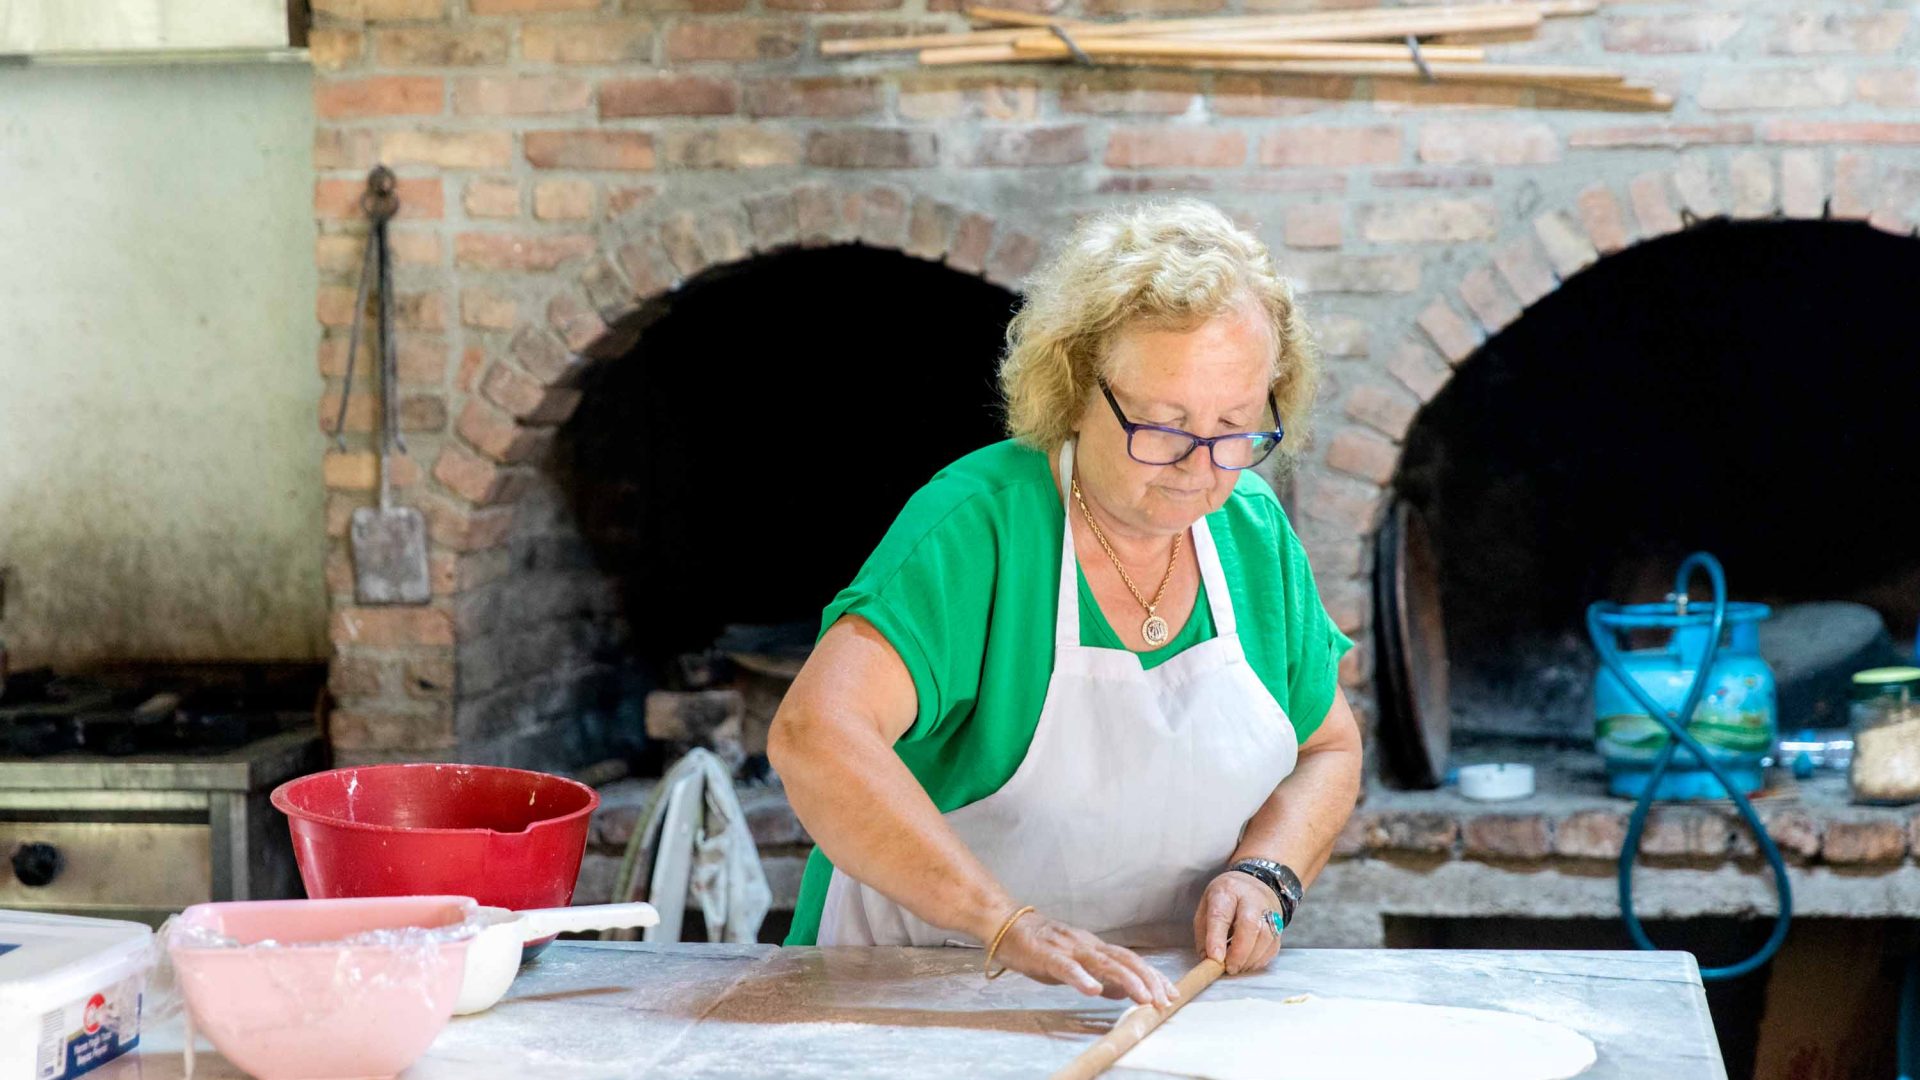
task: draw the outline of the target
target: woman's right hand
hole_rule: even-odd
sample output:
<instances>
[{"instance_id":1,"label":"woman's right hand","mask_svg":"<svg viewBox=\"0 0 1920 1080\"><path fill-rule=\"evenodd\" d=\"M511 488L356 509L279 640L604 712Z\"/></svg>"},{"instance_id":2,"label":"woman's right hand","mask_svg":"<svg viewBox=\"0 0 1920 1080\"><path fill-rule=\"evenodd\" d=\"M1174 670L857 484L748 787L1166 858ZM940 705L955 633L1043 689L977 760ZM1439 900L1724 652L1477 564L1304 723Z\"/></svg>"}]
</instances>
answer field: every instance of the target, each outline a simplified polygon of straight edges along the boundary
<instances>
[{"instance_id":1,"label":"woman's right hand","mask_svg":"<svg viewBox=\"0 0 1920 1080\"><path fill-rule=\"evenodd\" d=\"M1173 983L1131 950L1106 943L1091 933L1033 912L1018 919L1005 935L992 961L1044 984L1071 986L1090 996L1123 999L1164 1008L1177 996Z\"/></svg>"}]
</instances>

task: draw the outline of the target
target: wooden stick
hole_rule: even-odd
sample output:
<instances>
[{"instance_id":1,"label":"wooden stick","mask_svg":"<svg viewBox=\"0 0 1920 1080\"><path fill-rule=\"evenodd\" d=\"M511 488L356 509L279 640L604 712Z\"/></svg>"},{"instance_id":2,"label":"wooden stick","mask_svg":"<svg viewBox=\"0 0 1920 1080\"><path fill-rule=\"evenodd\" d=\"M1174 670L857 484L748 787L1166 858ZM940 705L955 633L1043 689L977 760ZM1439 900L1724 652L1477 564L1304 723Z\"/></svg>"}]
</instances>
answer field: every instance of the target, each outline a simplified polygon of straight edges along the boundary
<instances>
[{"instance_id":1,"label":"wooden stick","mask_svg":"<svg viewBox=\"0 0 1920 1080\"><path fill-rule=\"evenodd\" d=\"M1037 33L1031 25L1000 28L927 34L840 39L821 42L821 55L848 55L883 52L1000 45L1022 40L1039 41L1058 41L1050 32ZM1258 17L1260 21L1230 26L1206 26L1166 31L1169 37L1251 34L1278 40L1325 40L1327 36L1311 26L1296 27L1292 24L1269 26L1271 17ZM1082 33L1101 37L1138 36L1131 33L1114 34L1117 29L1133 24L1115 23L1079 23L1063 20L1058 23L1078 38ZM1538 25L1537 16L1529 21L1522 15L1509 17L1508 28L1528 29ZM1369 36L1395 38L1407 36L1396 25ZM1189 22L1210 24L1216 20L1194 19Z\"/></svg>"},{"instance_id":2,"label":"wooden stick","mask_svg":"<svg viewBox=\"0 0 1920 1080\"><path fill-rule=\"evenodd\" d=\"M820 52L843 54L850 52L890 52L904 47L920 51L920 62L930 67L943 67L957 63L1035 63L1069 56L1068 48L1057 37L1037 38L1030 47L1036 52L1017 52L1013 42L1026 31L1009 31L1017 37L990 37L995 31L974 35L928 35L916 38L873 38L869 40L832 40L820 43ZM1164 40L1207 40L1170 35ZM1058 52L1047 52L1051 43L1058 47Z\"/></svg>"},{"instance_id":3,"label":"wooden stick","mask_svg":"<svg viewBox=\"0 0 1920 1080\"><path fill-rule=\"evenodd\" d=\"M1038 55L1022 55L1015 52L1011 41L1005 43L926 48L918 52L917 59L920 64L926 66L940 66L985 63L1040 62L1051 61L1053 57Z\"/></svg>"},{"instance_id":4,"label":"wooden stick","mask_svg":"<svg viewBox=\"0 0 1920 1080\"><path fill-rule=\"evenodd\" d=\"M1122 66L1295 75L1419 79L1427 77L1411 60L1294 60L1246 59L1180 56L1107 57L1100 66ZM1583 85L1617 86L1625 81L1620 73L1606 70L1544 65L1515 65L1440 61L1428 63L1427 70L1435 81L1518 83L1560 82ZM966 64L1058 61L1058 55L1021 54L1010 44L923 50L919 55L919 62L930 67Z\"/></svg>"},{"instance_id":5,"label":"wooden stick","mask_svg":"<svg viewBox=\"0 0 1920 1080\"><path fill-rule=\"evenodd\" d=\"M1093 39L1080 43L1089 56L1119 58L1159 56L1171 59L1195 59L1216 58L1223 61L1294 62L1337 62L1405 60L1412 65L1404 46L1374 46L1328 43L1280 43L1246 46L1230 43ZM918 55L918 62L926 66L1035 62L1057 60L1072 55L1064 43L1054 39L1023 44L1008 43L965 45L924 49ZM1470 53L1455 61L1447 58L1454 47L1443 47L1439 54L1422 49L1431 63L1477 63ZM1204 63L1174 66L1208 67ZM1247 53L1247 48L1270 51ZM1370 48L1385 50L1369 54ZM1199 46L1198 52L1183 51ZM1417 75L1417 67L1408 68Z\"/></svg>"},{"instance_id":6,"label":"wooden stick","mask_svg":"<svg viewBox=\"0 0 1920 1080\"><path fill-rule=\"evenodd\" d=\"M1151 35L1112 34L1099 27L1101 38L1146 36L1158 38L1319 41L1401 40L1408 36L1424 37L1473 33L1509 33L1531 35L1544 19L1537 11L1513 10L1494 15L1484 15L1463 19L1424 16L1350 23L1331 22L1306 26L1260 26L1199 28ZM1068 28L1077 37L1092 30ZM1028 40L1036 36L1030 33L1019 41Z\"/></svg>"},{"instance_id":7,"label":"wooden stick","mask_svg":"<svg viewBox=\"0 0 1920 1080\"><path fill-rule=\"evenodd\" d=\"M1374 61L1318 61L1210 60L1191 58L1168 58L1163 61L1146 59L1141 66L1161 66L1281 74L1418 79L1423 78L1422 72L1410 62ZM1441 62L1428 65L1435 81L1453 81L1507 83L1562 82L1585 85L1619 85L1625 80L1621 73L1603 70L1539 66L1481 64L1458 64Z\"/></svg>"},{"instance_id":8,"label":"wooden stick","mask_svg":"<svg viewBox=\"0 0 1920 1080\"><path fill-rule=\"evenodd\" d=\"M1433 44L1466 44L1479 45L1519 43L1533 41L1534 29L1479 32L1464 32L1433 35L1427 41Z\"/></svg>"},{"instance_id":9,"label":"wooden stick","mask_svg":"<svg viewBox=\"0 0 1920 1080\"><path fill-rule=\"evenodd\" d=\"M1150 1006L1137 1006L1123 1014L1108 1033L1052 1076L1051 1080L1091 1080L1109 1068L1170 1016L1189 1003L1224 973L1224 967L1217 961L1204 959L1177 982L1178 998L1164 1010Z\"/></svg>"},{"instance_id":10,"label":"wooden stick","mask_svg":"<svg viewBox=\"0 0 1920 1080\"><path fill-rule=\"evenodd\" d=\"M1134 38L1075 40L1088 56L1149 56L1281 60L1412 60L1405 45L1365 44L1342 42L1294 42L1270 43L1222 41L1180 41ZM1429 61L1481 62L1485 51L1476 48L1439 46L1420 50ZM1013 43L1014 54L1059 57L1072 55L1068 45L1056 39L1050 42Z\"/></svg>"},{"instance_id":11,"label":"wooden stick","mask_svg":"<svg viewBox=\"0 0 1920 1080\"><path fill-rule=\"evenodd\" d=\"M1049 33L1039 34L1030 26L956 32L835 40L822 43L821 53L827 55L997 45L1022 39L1057 40ZM1276 23L1275 19L1292 20L1294 16L1257 16L1158 21L1171 27L1166 33L1170 36L1198 36L1214 33L1265 32L1287 40L1295 24L1289 21ZM1057 24L1075 33L1096 33L1101 37L1135 36L1130 30L1115 33L1136 23L1088 23L1060 20ZM1324 20L1316 15L1315 24Z\"/></svg>"},{"instance_id":12,"label":"wooden stick","mask_svg":"<svg viewBox=\"0 0 1920 1080\"><path fill-rule=\"evenodd\" d=\"M1448 79L1505 83L1551 81L1585 84L1619 85L1625 77L1616 71L1545 65L1471 64L1438 62L1428 64L1427 69L1436 80ZM1404 77L1415 78L1424 77L1422 71L1410 61L1337 61L1321 63L1323 70L1313 73L1361 76Z\"/></svg>"},{"instance_id":13,"label":"wooden stick","mask_svg":"<svg viewBox=\"0 0 1920 1080\"><path fill-rule=\"evenodd\" d=\"M1674 104L1672 98L1656 88L1633 84L1610 86L1602 84L1544 81L1534 85L1535 89L1554 91L1569 95L1617 104L1636 106L1652 110L1670 110Z\"/></svg>"},{"instance_id":14,"label":"wooden stick","mask_svg":"<svg viewBox=\"0 0 1920 1080\"><path fill-rule=\"evenodd\" d=\"M1471 75L1450 76L1442 74L1437 81L1453 83L1491 82L1591 99L1597 103L1616 104L1657 111L1671 110L1672 98L1654 88L1624 82L1506 79L1477 80ZM1310 76L1341 73L1328 70L1333 65L1307 62L1234 61L1185 58L1109 58L1101 62L1102 66ZM1373 76L1403 82L1423 82L1415 71L1396 74ZM1619 79L1618 73L1595 73L1601 76L1610 75Z\"/></svg>"},{"instance_id":15,"label":"wooden stick","mask_svg":"<svg viewBox=\"0 0 1920 1080\"><path fill-rule=\"evenodd\" d=\"M1031 27L1012 27L998 30L964 31L946 33L828 40L820 43L821 55L841 55L993 45L1010 45L1014 40L1032 33Z\"/></svg>"},{"instance_id":16,"label":"wooden stick","mask_svg":"<svg viewBox=\"0 0 1920 1080\"><path fill-rule=\"evenodd\" d=\"M1654 88L1629 83L1604 81L1605 76L1620 77L1615 73L1596 73L1596 80L1581 82L1561 80L1497 79L1477 80L1472 74L1454 75L1441 74L1437 81L1455 83L1486 81L1590 99L1597 103L1615 104L1656 111L1671 110L1672 98ZM1334 65L1311 62L1283 62L1212 60L1189 58L1109 58L1102 61L1102 66L1310 76L1343 73L1331 70ZM1418 73L1410 72L1373 76L1403 82L1423 82Z\"/></svg>"},{"instance_id":17,"label":"wooden stick","mask_svg":"<svg viewBox=\"0 0 1920 1080\"><path fill-rule=\"evenodd\" d=\"M1446 24L1464 19L1470 21L1485 17L1491 26L1505 19L1549 16L1548 3L1516 3L1372 9L1301 14L1196 17L1140 20L1098 24L1102 36L1152 36L1164 33L1185 33L1207 30L1255 27L1308 29L1337 24L1344 26L1382 24ZM1441 29L1432 31L1410 30L1401 32L1418 34L1449 32ZM1390 30L1367 31L1375 36Z\"/></svg>"},{"instance_id":18,"label":"wooden stick","mask_svg":"<svg viewBox=\"0 0 1920 1080\"><path fill-rule=\"evenodd\" d=\"M1245 34L1266 40L1362 40L1453 33L1531 30L1539 25L1549 4L1536 3L1385 9L1293 15L1232 16L1102 23L1060 19L1046 25L1060 25L1077 34L1095 34L1103 38L1165 35L1183 37ZM995 45L1015 41L1057 40L1041 25L943 33L834 40L821 43L823 56ZM1567 4L1592 2L1588 0L1560 0Z\"/></svg>"},{"instance_id":19,"label":"wooden stick","mask_svg":"<svg viewBox=\"0 0 1920 1080\"><path fill-rule=\"evenodd\" d=\"M1055 16L1008 9L976 5L969 5L963 9L967 16L975 21L1007 26L1030 27L1093 25L1084 21Z\"/></svg>"}]
</instances>

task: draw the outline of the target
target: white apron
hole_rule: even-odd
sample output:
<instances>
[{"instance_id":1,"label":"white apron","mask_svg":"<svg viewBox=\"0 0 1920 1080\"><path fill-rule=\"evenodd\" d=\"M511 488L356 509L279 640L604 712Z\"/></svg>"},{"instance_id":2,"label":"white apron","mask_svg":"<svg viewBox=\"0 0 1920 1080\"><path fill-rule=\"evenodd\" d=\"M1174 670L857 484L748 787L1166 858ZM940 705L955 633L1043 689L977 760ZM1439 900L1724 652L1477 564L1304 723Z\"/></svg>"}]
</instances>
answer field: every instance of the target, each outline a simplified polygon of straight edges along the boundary
<instances>
[{"instance_id":1,"label":"white apron","mask_svg":"<svg viewBox=\"0 0 1920 1080\"><path fill-rule=\"evenodd\" d=\"M1204 516L1190 530L1217 635L1146 671L1131 651L1081 645L1077 565L1071 520L1064 521L1052 674L1033 741L1015 774L995 793L943 816L1018 904L1034 904L1041 913L1117 943L1142 947L1191 943L1193 915L1208 882L1224 870L1247 821L1295 767L1298 745L1292 724L1246 660L1218 555ZM978 945L963 935L930 926L880 893L835 869L827 892L818 935L818 945ZM1068 512L1074 444L1060 451L1063 515Z\"/></svg>"}]
</instances>

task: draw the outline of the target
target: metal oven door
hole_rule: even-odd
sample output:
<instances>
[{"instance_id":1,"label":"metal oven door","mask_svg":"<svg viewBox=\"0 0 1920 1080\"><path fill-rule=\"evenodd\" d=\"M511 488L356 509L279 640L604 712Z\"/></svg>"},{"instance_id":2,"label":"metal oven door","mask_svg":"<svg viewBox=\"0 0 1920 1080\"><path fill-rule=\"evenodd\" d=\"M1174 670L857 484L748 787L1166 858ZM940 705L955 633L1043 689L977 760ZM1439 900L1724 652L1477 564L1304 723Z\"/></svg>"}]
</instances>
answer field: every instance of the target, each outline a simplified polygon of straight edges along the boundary
<instances>
[{"instance_id":1,"label":"metal oven door","mask_svg":"<svg viewBox=\"0 0 1920 1080\"><path fill-rule=\"evenodd\" d=\"M173 910L212 899L212 829L209 824L138 821L0 821L0 855L11 863L0 874L0 906L78 912L109 917L142 918L157 910Z\"/></svg>"}]
</instances>

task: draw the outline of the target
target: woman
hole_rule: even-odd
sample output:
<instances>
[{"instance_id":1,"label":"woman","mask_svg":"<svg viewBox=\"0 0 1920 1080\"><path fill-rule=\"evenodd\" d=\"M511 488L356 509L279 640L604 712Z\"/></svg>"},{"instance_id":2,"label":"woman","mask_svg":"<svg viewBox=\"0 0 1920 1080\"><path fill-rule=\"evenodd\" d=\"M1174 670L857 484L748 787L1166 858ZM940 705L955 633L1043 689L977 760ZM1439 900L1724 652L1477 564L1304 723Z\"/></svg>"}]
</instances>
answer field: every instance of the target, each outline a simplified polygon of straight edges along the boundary
<instances>
[{"instance_id":1,"label":"woman","mask_svg":"<svg viewBox=\"0 0 1920 1080\"><path fill-rule=\"evenodd\" d=\"M1011 327L1000 375L1012 439L961 458L916 493L854 581L824 612L822 636L775 718L770 750L796 811L818 842L803 885L790 944L987 945L987 964L1086 992L1166 1005L1172 984L1125 947L1191 942L1234 973L1264 967L1355 803L1361 765L1358 729L1337 687L1337 663L1349 645L1319 603L1304 554L1268 485L1253 471L1283 440L1293 445L1312 399L1318 362L1289 288L1258 241L1205 203L1181 201L1112 211L1085 221L1035 282Z\"/></svg>"}]
</instances>

